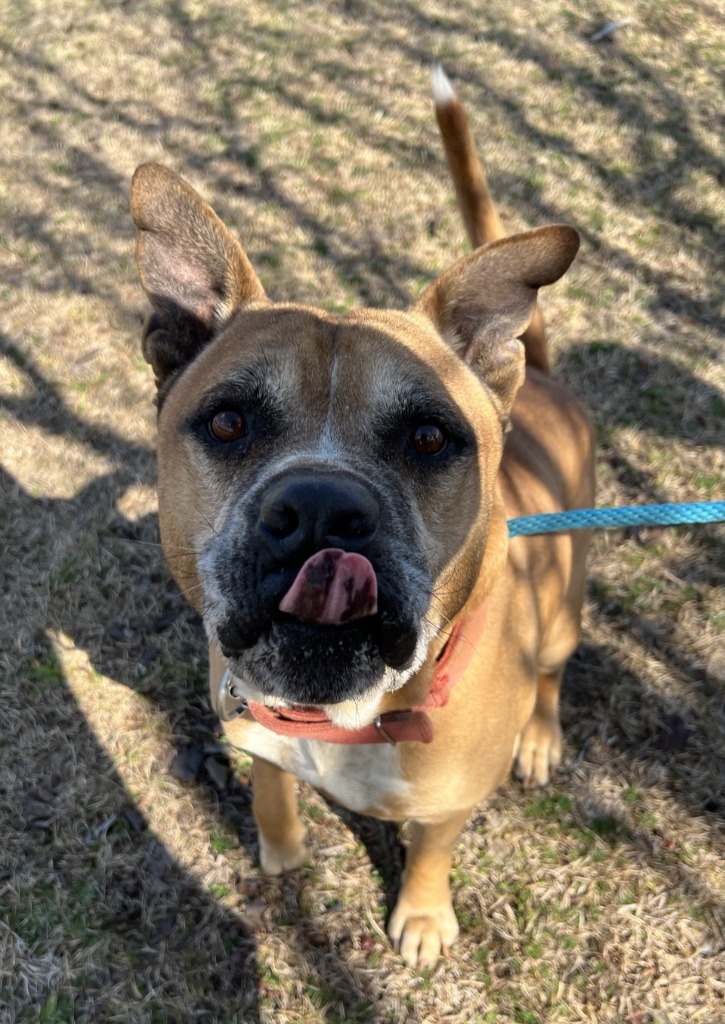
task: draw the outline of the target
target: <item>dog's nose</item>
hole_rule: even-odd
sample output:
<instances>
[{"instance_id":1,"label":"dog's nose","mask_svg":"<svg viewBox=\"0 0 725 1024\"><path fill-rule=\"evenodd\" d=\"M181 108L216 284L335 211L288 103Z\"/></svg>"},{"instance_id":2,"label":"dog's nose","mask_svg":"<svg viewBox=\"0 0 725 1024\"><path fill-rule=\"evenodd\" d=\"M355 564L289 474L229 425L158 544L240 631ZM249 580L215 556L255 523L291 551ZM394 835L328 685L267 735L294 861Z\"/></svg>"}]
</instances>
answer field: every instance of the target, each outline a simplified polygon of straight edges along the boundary
<instances>
[{"instance_id":1,"label":"dog's nose","mask_svg":"<svg viewBox=\"0 0 725 1024\"><path fill-rule=\"evenodd\" d=\"M258 521L258 534L272 554L279 558L311 554L323 548L337 548L354 552L363 551L370 543L377 529L380 512L378 502L362 483L348 474L329 474L306 472L286 476L272 484L262 499Z\"/></svg>"}]
</instances>

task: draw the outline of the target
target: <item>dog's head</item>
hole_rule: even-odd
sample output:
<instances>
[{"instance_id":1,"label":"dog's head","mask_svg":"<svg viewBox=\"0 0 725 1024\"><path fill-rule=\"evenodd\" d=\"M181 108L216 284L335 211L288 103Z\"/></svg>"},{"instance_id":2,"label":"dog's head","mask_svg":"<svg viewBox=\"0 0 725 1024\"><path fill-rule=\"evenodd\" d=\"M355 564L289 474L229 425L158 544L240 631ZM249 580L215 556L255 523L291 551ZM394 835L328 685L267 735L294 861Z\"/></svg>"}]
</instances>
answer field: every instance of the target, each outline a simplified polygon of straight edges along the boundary
<instances>
[{"instance_id":1,"label":"dog's head","mask_svg":"<svg viewBox=\"0 0 725 1024\"><path fill-rule=\"evenodd\" d=\"M400 688L424 663L431 643L462 608L486 571L495 530L499 548L505 548L505 523L494 523L495 484L507 416L524 374L524 352L518 337L530 319L538 287L555 281L567 268L579 246L576 231L558 225L495 242L464 257L427 289L408 312L356 311L341 316L306 307L270 302L238 242L192 188L168 169L147 163L133 176L132 205L141 280L154 310L144 330L144 354L154 370L159 391L159 504L163 547L178 583L202 615L210 642L218 646L251 695L325 706L334 719L351 701L373 709L383 693Z\"/></svg>"}]
</instances>

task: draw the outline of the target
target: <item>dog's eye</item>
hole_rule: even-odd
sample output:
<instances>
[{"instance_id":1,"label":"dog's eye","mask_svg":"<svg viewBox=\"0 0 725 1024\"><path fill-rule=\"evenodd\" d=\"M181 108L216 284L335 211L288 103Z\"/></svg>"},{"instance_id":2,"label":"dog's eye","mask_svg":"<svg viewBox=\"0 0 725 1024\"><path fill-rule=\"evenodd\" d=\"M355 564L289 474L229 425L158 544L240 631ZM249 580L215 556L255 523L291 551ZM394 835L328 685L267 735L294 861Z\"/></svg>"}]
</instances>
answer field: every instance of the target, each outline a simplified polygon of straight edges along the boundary
<instances>
[{"instance_id":1,"label":"dog's eye","mask_svg":"<svg viewBox=\"0 0 725 1024\"><path fill-rule=\"evenodd\" d=\"M432 423L424 423L415 428L410 434L410 444L413 450L419 455L432 456L440 454L445 448L447 444L446 436L440 427Z\"/></svg>"},{"instance_id":2,"label":"dog's eye","mask_svg":"<svg viewBox=\"0 0 725 1024\"><path fill-rule=\"evenodd\" d=\"M247 425L245 419L239 412L232 410L224 410L219 412L209 421L208 428L213 437L222 442L233 442L244 436L247 432Z\"/></svg>"}]
</instances>

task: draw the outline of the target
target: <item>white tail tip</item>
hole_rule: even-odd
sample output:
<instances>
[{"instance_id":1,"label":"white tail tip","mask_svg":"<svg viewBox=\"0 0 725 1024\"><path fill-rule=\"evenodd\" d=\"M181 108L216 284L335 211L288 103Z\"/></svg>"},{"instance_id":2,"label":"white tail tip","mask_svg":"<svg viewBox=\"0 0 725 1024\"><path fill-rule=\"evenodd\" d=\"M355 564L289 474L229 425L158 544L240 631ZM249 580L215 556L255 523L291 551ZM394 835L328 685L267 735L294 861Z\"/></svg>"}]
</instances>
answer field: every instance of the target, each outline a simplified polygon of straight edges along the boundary
<instances>
[{"instance_id":1,"label":"white tail tip","mask_svg":"<svg viewBox=\"0 0 725 1024\"><path fill-rule=\"evenodd\" d=\"M456 94L442 66L439 64L434 67L432 74L432 90L435 103L439 106L444 106L452 102L456 99Z\"/></svg>"}]
</instances>

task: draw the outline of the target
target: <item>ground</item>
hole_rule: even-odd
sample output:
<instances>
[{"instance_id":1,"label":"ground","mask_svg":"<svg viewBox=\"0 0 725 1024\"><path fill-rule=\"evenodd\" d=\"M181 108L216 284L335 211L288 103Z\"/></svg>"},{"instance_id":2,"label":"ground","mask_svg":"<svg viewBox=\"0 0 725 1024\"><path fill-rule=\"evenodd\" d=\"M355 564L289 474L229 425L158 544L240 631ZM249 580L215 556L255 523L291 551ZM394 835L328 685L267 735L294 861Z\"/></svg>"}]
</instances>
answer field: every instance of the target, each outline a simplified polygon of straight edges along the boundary
<instances>
[{"instance_id":1,"label":"ground","mask_svg":"<svg viewBox=\"0 0 725 1024\"><path fill-rule=\"evenodd\" d=\"M240 235L270 295L344 310L357 303L403 307L465 247L431 111L429 70L440 59L467 104L509 230L564 220L579 229L584 243L574 267L544 298L558 375L583 396L597 425L600 504L721 499L725 493L725 282L722 241L725 224L721 5L715 0L632 0L625 8L633 22L597 43L590 36L618 14L618 7L553 0L263 2L259 0L0 1L0 344L2 610L0 632L0 1022L365 1022L713 1024L725 1018L725 771L725 526L601 533L593 546L584 636L565 678L563 767L545 791L524 791L514 780L475 813L457 846L453 882L462 939L435 969L411 973L387 946L384 921L399 879L405 833L339 813L307 788L301 794L312 837L308 866L282 881L259 877L249 799L250 768L225 749L205 692L205 654L199 622L178 596L159 551L155 496L153 384L138 345L145 305L135 272L127 187L136 164L161 160L187 177Z\"/></svg>"}]
</instances>

